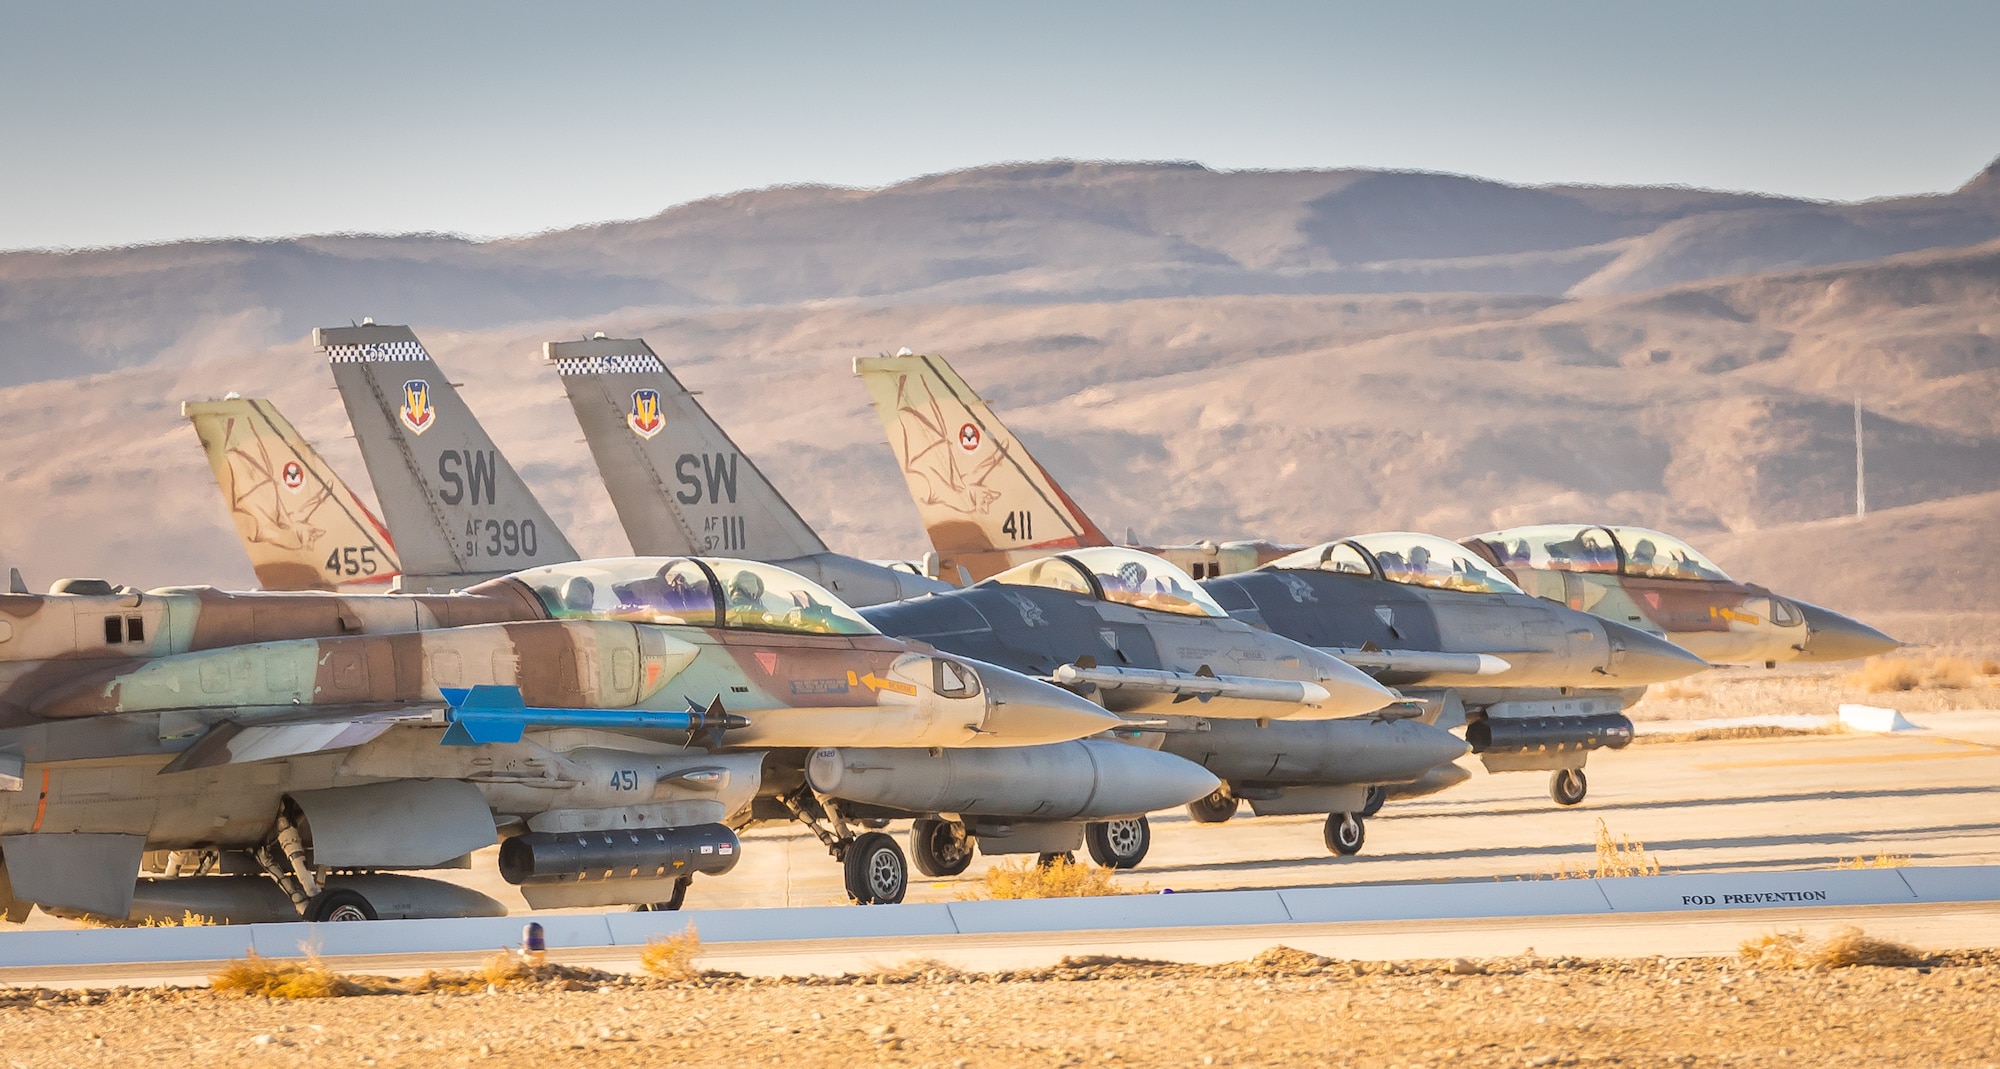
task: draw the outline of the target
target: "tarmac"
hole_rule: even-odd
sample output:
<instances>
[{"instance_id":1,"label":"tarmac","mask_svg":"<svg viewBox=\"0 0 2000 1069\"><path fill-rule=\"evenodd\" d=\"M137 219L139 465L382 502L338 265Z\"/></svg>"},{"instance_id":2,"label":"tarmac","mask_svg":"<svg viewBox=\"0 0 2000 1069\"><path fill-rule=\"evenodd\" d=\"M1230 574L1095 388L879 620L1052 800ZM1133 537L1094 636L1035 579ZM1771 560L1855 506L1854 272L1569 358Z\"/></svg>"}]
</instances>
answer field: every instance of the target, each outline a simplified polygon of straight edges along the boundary
<instances>
[{"instance_id":1,"label":"tarmac","mask_svg":"<svg viewBox=\"0 0 2000 1069\"><path fill-rule=\"evenodd\" d=\"M1223 890L1537 879L1591 865L1599 820L1614 838L1630 838L1672 875L1832 869L1843 860L1887 854L1911 866L2000 865L2000 710L1914 715L1922 730L1638 744L1590 757L1590 797L1572 810L1548 799L1546 773L1487 774L1469 757L1474 779L1438 796L1391 803L1367 824L1367 845L1355 858L1328 853L1316 818L1239 816L1223 825L1197 825L1180 812L1154 816L1152 850L1141 867L1118 878L1130 890ZM1370 959L1501 955L1684 956L1731 953L1740 941L1776 929L1857 924L1876 935L1934 949L2000 946L2000 905L1905 904L1644 915L1373 921L1232 928L1229 918L1182 932L1114 930L877 940L841 937L714 947L704 966L765 974L852 971L926 956L981 970L1046 965L1068 954L1120 954L1187 962L1235 961L1279 942L1329 956ZM688 909L834 905L845 903L839 867L812 836L788 828L747 832L743 861L726 877L696 881ZM98 966L36 976L31 983L199 982L191 966ZM980 859L960 878L913 882L909 902L951 902L978 897L990 859ZM447 874L525 913L525 903L498 877L493 851L484 851L470 870ZM435 954L343 960L348 970L394 972L471 964ZM631 948L608 947L551 955L570 964L636 968ZM69 926L37 914L30 927Z\"/></svg>"}]
</instances>

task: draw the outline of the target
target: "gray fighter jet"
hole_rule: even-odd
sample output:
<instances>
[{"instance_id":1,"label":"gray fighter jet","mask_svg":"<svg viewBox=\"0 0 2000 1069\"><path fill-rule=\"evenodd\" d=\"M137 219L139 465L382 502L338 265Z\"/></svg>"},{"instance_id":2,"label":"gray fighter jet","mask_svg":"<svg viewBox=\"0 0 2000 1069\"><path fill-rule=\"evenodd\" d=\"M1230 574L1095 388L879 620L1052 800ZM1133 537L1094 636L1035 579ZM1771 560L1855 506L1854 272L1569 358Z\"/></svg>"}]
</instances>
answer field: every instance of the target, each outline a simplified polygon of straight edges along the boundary
<instances>
[{"instance_id":1,"label":"gray fighter jet","mask_svg":"<svg viewBox=\"0 0 2000 1069\"><path fill-rule=\"evenodd\" d=\"M1025 563L977 587L864 608L863 614L886 632L1064 684L1137 721L1122 735L1244 780L1264 812L1328 812L1327 846L1346 855L1360 850L1364 834L1359 814L1368 786L1409 783L1465 751L1451 735L1408 720L1408 710L1361 718L1398 697L1333 657L1227 618L1179 567L1148 553L1122 547L1078 550ZM598 339L549 346L621 516L646 516L645 529L686 532L729 530L734 509L695 483L710 469L730 472L728 498L745 503L752 530L798 528L776 552L821 544L785 501L641 340ZM962 872L974 852L1064 854L1084 842L1100 863L1128 868L1143 859L1151 834L1145 817L1080 824L1070 819L1010 820L986 807L1005 795L985 783L938 795L891 760L872 756L814 761L813 776L838 772L844 784L870 778L877 784L872 816L916 816L911 849L919 869L932 876ZM677 488L659 477L673 451L687 481ZM666 441L682 442L648 459L635 440ZM656 407L671 414L654 423Z\"/></svg>"}]
</instances>

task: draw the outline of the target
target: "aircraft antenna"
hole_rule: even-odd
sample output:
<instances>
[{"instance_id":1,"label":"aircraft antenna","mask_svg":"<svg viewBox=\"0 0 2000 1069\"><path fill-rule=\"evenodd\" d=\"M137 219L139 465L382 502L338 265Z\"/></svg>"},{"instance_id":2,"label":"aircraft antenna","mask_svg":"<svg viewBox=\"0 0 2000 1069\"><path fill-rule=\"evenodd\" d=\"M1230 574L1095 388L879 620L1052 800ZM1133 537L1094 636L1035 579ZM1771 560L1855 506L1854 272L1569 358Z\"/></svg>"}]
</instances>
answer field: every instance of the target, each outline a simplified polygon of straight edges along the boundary
<instances>
[{"instance_id":1,"label":"aircraft antenna","mask_svg":"<svg viewBox=\"0 0 2000 1069\"><path fill-rule=\"evenodd\" d=\"M1867 501L1865 483L1865 459L1861 400L1857 393L1854 403L1854 433L1856 457L1856 518L1866 517Z\"/></svg>"}]
</instances>

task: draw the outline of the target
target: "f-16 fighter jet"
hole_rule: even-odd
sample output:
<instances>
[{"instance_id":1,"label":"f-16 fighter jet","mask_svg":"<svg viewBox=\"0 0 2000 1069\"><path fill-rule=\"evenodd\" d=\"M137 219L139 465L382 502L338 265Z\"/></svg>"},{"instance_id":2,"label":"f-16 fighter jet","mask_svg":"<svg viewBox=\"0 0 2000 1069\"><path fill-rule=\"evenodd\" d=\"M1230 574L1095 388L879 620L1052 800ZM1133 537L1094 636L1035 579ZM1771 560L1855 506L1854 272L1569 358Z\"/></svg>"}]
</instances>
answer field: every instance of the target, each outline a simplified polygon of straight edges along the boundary
<instances>
[{"instance_id":1,"label":"f-16 fighter jet","mask_svg":"<svg viewBox=\"0 0 2000 1069\"><path fill-rule=\"evenodd\" d=\"M456 445L441 456L472 455L472 470L513 471L406 328L371 326L318 331L317 338L330 354L344 399L359 431L362 450L399 547L411 542L402 525L412 511L434 529L483 529L492 518L466 512L478 497L447 477L447 463L410 463L419 450L411 439L440 435ZM988 773L1008 789L984 794L978 813L1000 819L1048 818L1054 812L1075 823L1137 817L1150 810L1178 805L1215 789L1212 774L1170 755L1098 739L1018 752L976 754L938 747L936 753L878 751L883 744L863 744L879 766L893 761L907 783L928 775L947 775L961 784ZM861 834L846 814L855 800L842 792L863 790L878 811L886 805L879 785L850 777L843 785L806 783L803 753L767 765L766 780L787 784L760 816L804 820L847 866L850 894L863 903L901 899L904 856L887 836ZM902 596L933 583L821 551L790 558L880 597ZM703 476L740 480L743 501L758 503L756 530L792 511L751 464L711 454ZM625 379L616 390L651 391L662 398L677 396L675 416L701 411L670 379L627 359L622 372L570 365L570 375ZM583 421L597 455L631 460L623 445L603 442L603 436L638 436L665 429L642 419L612 424L582 402ZM486 497L526 525L545 514L523 485L507 490L487 488ZM408 396L383 386L416 376L437 414L434 422L403 418ZM709 516L728 494L718 493L715 500L673 498L671 522L688 532L703 529L692 517ZM1351 672L1345 684L1365 691L1367 709L1380 705L1388 696L1370 680ZM642 454L640 464L621 467L619 482L670 469L650 467ZM1337 683L1315 690L1336 705L1353 702L1353 695ZM573 398L604 389L595 380L584 387L572 382ZM763 546L800 546L801 540L761 538ZM657 498L666 488L649 478L644 484ZM557 358L593 362L602 352ZM628 510L646 508L621 489ZM870 685L865 674L842 685L859 688ZM626 346L625 356L648 355L642 346ZM638 415L662 412L643 399ZM753 525L738 521L737 536L749 536ZM701 438L727 442L718 429ZM1072 795L1049 795L1058 782ZM401 501L407 506L402 516L387 503ZM420 565L406 553L406 565L414 572ZM450 565L462 572L465 558Z\"/></svg>"},{"instance_id":2,"label":"f-16 fighter jet","mask_svg":"<svg viewBox=\"0 0 2000 1069\"><path fill-rule=\"evenodd\" d=\"M973 588L864 608L862 614L886 632L1076 688L1135 721L1123 734L1218 770L1248 776L1274 811L1340 813L1329 825L1329 848L1353 854L1363 843L1359 812L1367 786L1413 781L1465 751L1455 736L1402 718L1341 719L1380 708L1398 697L1339 660L1231 619L1212 604L1188 574L1159 557L1127 548L1085 548L1027 563ZM701 494L700 476L713 469L731 473L727 497L747 503L755 530L798 528L774 553L821 544L776 491L641 341L602 339L550 346L591 446L622 516L644 516L650 529L691 533L716 529L717 494ZM808 776L817 788L869 792L871 816L917 816L911 847L920 870L930 875L953 875L969 865L973 852L1063 854L1085 842L1100 863L1130 868L1143 858L1151 835L1145 817L1083 823L1078 813L1049 809L1033 821L994 807L1010 792L956 772L948 784L912 767L910 757L827 750L814 757ZM660 477L675 450L674 466L696 485L673 486ZM635 441L680 443L653 457ZM658 410L672 413L662 424L647 418Z\"/></svg>"},{"instance_id":3,"label":"f-16 fighter jet","mask_svg":"<svg viewBox=\"0 0 2000 1069\"><path fill-rule=\"evenodd\" d=\"M274 899L313 921L497 910L495 902L437 882L375 873L450 867L502 835L501 872L534 907L679 902L693 874L727 872L740 849L734 832L763 808L798 808L805 753L819 747L864 747L979 764L976 752L1002 753L1016 798L1030 806L1096 786L1019 768L1018 750L1054 744L1089 769L1098 748L1186 770L1165 797L1125 797L1138 813L1213 790L1213 777L1173 757L1106 742L1071 742L1121 723L1113 714L1048 683L886 638L821 586L771 565L726 558L635 558L540 566L448 595L230 593L199 586L141 592L95 580L61 580L48 595L0 593L0 908L19 921L31 905L125 920L134 910L260 919ZM848 881L864 900L901 898L900 851L886 835L849 837ZM159 875L133 883L144 863Z\"/></svg>"},{"instance_id":4,"label":"f-16 fighter jet","mask_svg":"<svg viewBox=\"0 0 2000 1069\"><path fill-rule=\"evenodd\" d=\"M1588 749L1629 743L1632 725L1620 710L1649 684L1678 678L1707 667L1699 658L1645 632L1528 597L1493 567L1456 544L1431 536L1396 533L1322 544L1278 558L1252 571L1201 580L1201 585L1229 615L1339 657L1428 704L1426 719L1450 728L1467 721L1467 740L1490 771L1551 770L1551 796L1562 805L1578 804L1588 789L1583 767ZM974 428L965 440L982 448L999 420L938 357L900 356L857 360L932 536L964 546L932 490L939 460L912 465L919 434L905 431L907 399L922 396L926 422ZM1006 450L958 473L977 472L982 515L1055 518L1072 540L1097 538L1095 526L1010 434ZM1198 819L1225 820L1246 797L1258 812L1281 811L1257 805L1266 785L1225 775L1225 791L1192 808ZM997 552L1007 558L1062 550L1023 546Z\"/></svg>"},{"instance_id":5,"label":"f-16 fighter jet","mask_svg":"<svg viewBox=\"0 0 2000 1069\"><path fill-rule=\"evenodd\" d=\"M230 397L221 400L183 403L182 413L193 423L262 590L387 591L399 576L402 568L385 527L268 400Z\"/></svg>"},{"instance_id":6,"label":"f-16 fighter jet","mask_svg":"<svg viewBox=\"0 0 2000 1069\"><path fill-rule=\"evenodd\" d=\"M858 358L853 365L872 399L946 577L959 577L966 586L1024 562L1072 548L1113 544L1047 474L943 357L911 354L906 348L893 357ZM1258 539L1181 546L1135 547L1168 559L1198 578L1245 571L1302 548Z\"/></svg>"},{"instance_id":7,"label":"f-16 fighter jet","mask_svg":"<svg viewBox=\"0 0 2000 1069\"><path fill-rule=\"evenodd\" d=\"M952 589L951 585L916 573L832 552L641 339L608 339L601 333L585 341L545 343L545 355L557 371L634 552L651 555L724 553L768 561L813 578L857 608Z\"/></svg>"},{"instance_id":8,"label":"f-16 fighter jet","mask_svg":"<svg viewBox=\"0 0 2000 1069\"><path fill-rule=\"evenodd\" d=\"M1518 527L1475 536L1462 542L1531 594L1662 636L1711 663L1776 665L1780 661L1838 661L1872 656L1900 648L1896 639L1840 613L1776 594L1766 588L1733 580L1691 545L1669 535L1638 527L1564 524Z\"/></svg>"}]
</instances>

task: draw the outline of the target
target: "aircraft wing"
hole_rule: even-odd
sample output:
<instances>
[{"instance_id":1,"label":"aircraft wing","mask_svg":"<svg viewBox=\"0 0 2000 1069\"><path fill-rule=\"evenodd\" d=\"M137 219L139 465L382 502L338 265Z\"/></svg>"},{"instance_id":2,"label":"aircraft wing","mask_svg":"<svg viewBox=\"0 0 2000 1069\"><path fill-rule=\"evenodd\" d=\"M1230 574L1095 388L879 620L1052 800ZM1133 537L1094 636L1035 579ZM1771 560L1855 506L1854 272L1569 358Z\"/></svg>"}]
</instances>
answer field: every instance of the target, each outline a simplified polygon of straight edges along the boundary
<instances>
[{"instance_id":1,"label":"aircraft wing","mask_svg":"<svg viewBox=\"0 0 2000 1069\"><path fill-rule=\"evenodd\" d=\"M197 741L160 771L164 774L352 748L374 740L392 728L404 724L443 725L443 709L377 705L318 707L309 715L246 723L233 720L222 721L208 728Z\"/></svg>"}]
</instances>

